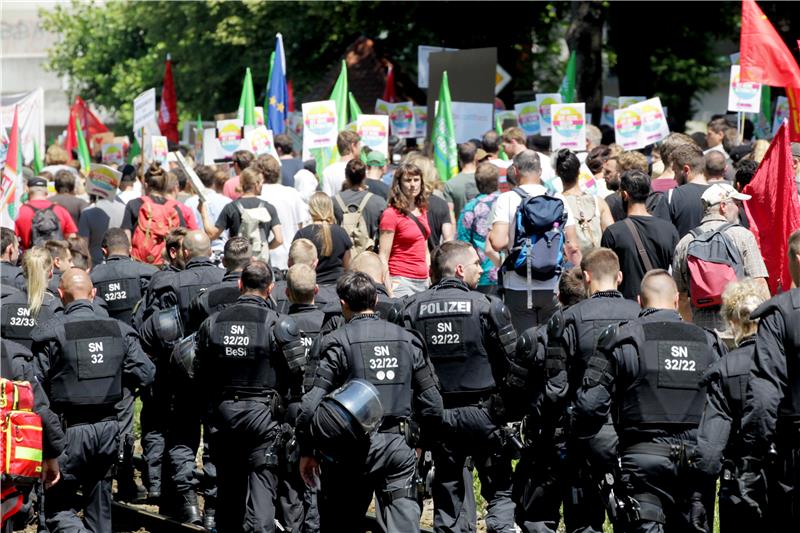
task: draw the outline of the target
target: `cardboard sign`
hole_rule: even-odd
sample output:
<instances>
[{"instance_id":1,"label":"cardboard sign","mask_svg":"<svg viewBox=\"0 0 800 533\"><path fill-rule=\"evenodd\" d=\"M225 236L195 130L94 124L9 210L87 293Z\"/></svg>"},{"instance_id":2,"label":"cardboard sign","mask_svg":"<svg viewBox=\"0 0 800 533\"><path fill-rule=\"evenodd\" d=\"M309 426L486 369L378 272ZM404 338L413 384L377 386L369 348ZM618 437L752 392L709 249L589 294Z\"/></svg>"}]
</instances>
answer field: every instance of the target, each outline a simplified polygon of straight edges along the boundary
<instances>
[{"instance_id":1,"label":"cardboard sign","mask_svg":"<svg viewBox=\"0 0 800 533\"><path fill-rule=\"evenodd\" d=\"M371 150L379 152L388 157L389 116L381 115L363 115L358 116L356 130L360 137L363 145L370 148Z\"/></svg>"},{"instance_id":2,"label":"cardboard sign","mask_svg":"<svg viewBox=\"0 0 800 533\"><path fill-rule=\"evenodd\" d=\"M243 131L242 133L243 124L242 120L235 119L217 121L216 126L217 132L216 136L220 143L222 149L230 154L237 150L243 137Z\"/></svg>"},{"instance_id":3,"label":"cardboard sign","mask_svg":"<svg viewBox=\"0 0 800 533\"><path fill-rule=\"evenodd\" d=\"M145 135L145 150L144 150L146 161L150 163L157 162L161 163L162 168L168 169L167 163L169 150L168 149L168 139L164 136L157 136Z\"/></svg>"},{"instance_id":4,"label":"cardboard sign","mask_svg":"<svg viewBox=\"0 0 800 533\"><path fill-rule=\"evenodd\" d=\"M659 97L655 97L631 106L637 110L641 118L640 141L641 148L662 140L668 136L670 132L662 106Z\"/></svg>"},{"instance_id":5,"label":"cardboard sign","mask_svg":"<svg viewBox=\"0 0 800 533\"><path fill-rule=\"evenodd\" d=\"M293 150L296 153L302 151L303 125L303 120L302 113L295 111L296 112L289 113L287 119L287 128L286 130L292 140Z\"/></svg>"},{"instance_id":6,"label":"cardboard sign","mask_svg":"<svg viewBox=\"0 0 800 533\"><path fill-rule=\"evenodd\" d=\"M646 100L646 97L642 96L620 96L618 99L618 108L623 109L640 102Z\"/></svg>"},{"instance_id":7,"label":"cardboard sign","mask_svg":"<svg viewBox=\"0 0 800 533\"><path fill-rule=\"evenodd\" d=\"M568 104L555 104L551 105L552 150L557 150L563 148L567 148L573 151L584 151L586 148L586 128L585 103L572 103Z\"/></svg>"},{"instance_id":8,"label":"cardboard sign","mask_svg":"<svg viewBox=\"0 0 800 533\"><path fill-rule=\"evenodd\" d=\"M413 106L412 109L414 113L415 129L414 137L418 138L422 138L426 137L428 116L427 113L427 106Z\"/></svg>"},{"instance_id":9,"label":"cardboard sign","mask_svg":"<svg viewBox=\"0 0 800 533\"><path fill-rule=\"evenodd\" d=\"M563 101L560 93L544 93L536 95L536 103L539 109L540 121L540 134L544 136L551 136L551 105L555 104L559 104Z\"/></svg>"},{"instance_id":10,"label":"cardboard sign","mask_svg":"<svg viewBox=\"0 0 800 533\"><path fill-rule=\"evenodd\" d=\"M335 146L338 133L338 127L336 105L333 100L327 100L325 101L311 102L302 104L303 119L303 148L309 150L317 148L331 147Z\"/></svg>"},{"instance_id":11,"label":"cardboard sign","mask_svg":"<svg viewBox=\"0 0 800 533\"><path fill-rule=\"evenodd\" d=\"M119 166L125 164L125 151L124 146L120 143L108 143L101 146L102 160L104 164L115 164Z\"/></svg>"},{"instance_id":12,"label":"cardboard sign","mask_svg":"<svg viewBox=\"0 0 800 533\"><path fill-rule=\"evenodd\" d=\"M743 82L740 79L740 65L731 65L728 99L728 111L756 113L760 112L761 96L761 83Z\"/></svg>"},{"instance_id":13,"label":"cardboard sign","mask_svg":"<svg viewBox=\"0 0 800 533\"><path fill-rule=\"evenodd\" d=\"M108 166L94 163L90 167L90 172L86 182L86 192L91 195L95 195L105 199L113 199L116 195L118 187L122 177L122 173Z\"/></svg>"},{"instance_id":14,"label":"cardboard sign","mask_svg":"<svg viewBox=\"0 0 800 533\"><path fill-rule=\"evenodd\" d=\"M536 135L540 133L541 129L540 120L539 107L536 101L531 101L529 102L515 104L515 117L520 127L526 135Z\"/></svg>"},{"instance_id":15,"label":"cardboard sign","mask_svg":"<svg viewBox=\"0 0 800 533\"><path fill-rule=\"evenodd\" d=\"M615 143L620 146L625 150L630 150L640 148L639 141L639 134L642 124L641 117L636 109L627 108L625 109L618 109L614 111Z\"/></svg>"},{"instance_id":16,"label":"cardboard sign","mask_svg":"<svg viewBox=\"0 0 800 533\"><path fill-rule=\"evenodd\" d=\"M380 115L389 115L393 104L387 101L380 99L376 99L375 110L375 114Z\"/></svg>"},{"instance_id":17,"label":"cardboard sign","mask_svg":"<svg viewBox=\"0 0 800 533\"><path fill-rule=\"evenodd\" d=\"M604 96L603 99L600 126L606 125L612 127L614 126L614 112L618 107L618 97Z\"/></svg>"},{"instance_id":18,"label":"cardboard sign","mask_svg":"<svg viewBox=\"0 0 800 533\"><path fill-rule=\"evenodd\" d=\"M249 145L252 152L257 155L268 154L274 157L280 164L280 160L274 144L273 132L262 125L254 128L250 127L245 127L245 139Z\"/></svg>"},{"instance_id":19,"label":"cardboard sign","mask_svg":"<svg viewBox=\"0 0 800 533\"><path fill-rule=\"evenodd\" d=\"M190 179L194 188L198 195L201 201L205 202L206 198L205 191L206 189L202 182L192 168L188 165L180 151L177 151L169 155L173 155L176 161Z\"/></svg>"},{"instance_id":20,"label":"cardboard sign","mask_svg":"<svg viewBox=\"0 0 800 533\"><path fill-rule=\"evenodd\" d=\"M448 52L457 51L458 49L454 48L450 48L430 46L420 45L418 48L418 87L422 89L428 88L429 82L429 57L431 53L440 52Z\"/></svg>"},{"instance_id":21,"label":"cardboard sign","mask_svg":"<svg viewBox=\"0 0 800 533\"><path fill-rule=\"evenodd\" d=\"M156 109L156 93L155 88L151 88L141 94L134 99L133 110L133 122L134 134L141 145L142 143L141 134L142 128L147 133L153 135L160 135L160 131L158 127Z\"/></svg>"},{"instance_id":22,"label":"cardboard sign","mask_svg":"<svg viewBox=\"0 0 800 533\"><path fill-rule=\"evenodd\" d=\"M266 124L264 116L264 112L263 107L259 106L257 106L253 109L255 109L255 118L256 126L265 126Z\"/></svg>"},{"instance_id":23,"label":"cardboard sign","mask_svg":"<svg viewBox=\"0 0 800 533\"><path fill-rule=\"evenodd\" d=\"M391 104L389 116L390 129L392 134L400 138L410 138L415 137L415 129L413 107L413 102L410 101Z\"/></svg>"},{"instance_id":24,"label":"cardboard sign","mask_svg":"<svg viewBox=\"0 0 800 533\"><path fill-rule=\"evenodd\" d=\"M781 96L777 98L775 110L773 115L772 136L776 134L784 119L789 117L790 112L789 107L788 98L784 96Z\"/></svg>"},{"instance_id":25,"label":"cardboard sign","mask_svg":"<svg viewBox=\"0 0 800 533\"><path fill-rule=\"evenodd\" d=\"M493 128L492 120L493 118L493 104L487 103L461 102L452 101L451 104L455 133L456 143L462 143L474 138L480 139L486 131ZM438 100L435 105L438 106Z\"/></svg>"}]
</instances>

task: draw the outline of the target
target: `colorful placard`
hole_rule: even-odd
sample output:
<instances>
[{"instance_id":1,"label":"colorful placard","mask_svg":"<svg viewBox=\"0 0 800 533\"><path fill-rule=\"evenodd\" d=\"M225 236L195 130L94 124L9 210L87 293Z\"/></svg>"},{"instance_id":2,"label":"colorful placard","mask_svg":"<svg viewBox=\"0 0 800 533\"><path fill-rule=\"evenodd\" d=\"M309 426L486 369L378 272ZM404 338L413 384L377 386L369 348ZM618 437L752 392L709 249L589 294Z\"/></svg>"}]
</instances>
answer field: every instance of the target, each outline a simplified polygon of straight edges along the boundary
<instances>
[{"instance_id":1,"label":"colorful placard","mask_svg":"<svg viewBox=\"0 0 800 533\"><path fill-rule=\"evenodd\" d=\"M571 103L567 104L551 104L551 135L552 149L557 150L562 148L566 148L575 151L584 151L586 148L586 128L585 103Z\"/></svg>"},{"instance_id":2,"label":"colorful placard","mask_svg":"<svg viewBox=\"0 0 800 533\"><path fill-rule=\"evenodd\" d=\"M543 93L536 95L536 103L539 109L540 121L540 134L544 136L551 136L551 105L556 104L560 104L562 100L560 93Z\"/></svg>"},{"instance_id":3,"label":"colorful placard","mask_svg":"<svg viewBox=\"0 0 800 533\"><path fill-rule=\"evenodd\" d=\"M309 150L318 148L331 147L335 146L338 133L338 129L336 105L333 100L328 100L324 101L302 103L303 121L304 130L303 137L303 148Z\"/></svg>"},{"instance_id":4,"label":"colorful placard","mask_svg":"<svg viewBox=\"0 0 800 533\"><path fill-rule=\"evenodd\" d=\"M120 143L108 143L101 145L102 161L105 164L110 164L123 165L125 162L125 154L124 145Z\"/></svg>"},{"instance_id":5,"label":"colorful placard","mask_svg":"<svg viewBox=\"0 0 800 533\"><path fill-rule=\"evenodd\" d=\"M427 133L427 123L428 117L427 106L413 106L412 109L414 113L415 127L415 138L422 138L426 137Z\"/></svg>"},{"instance_id":6,"label":"colorful placard","mask_svg":"<svg viewBox=\"0 0 800 533\"><path fill-rule=\"evenodd\" d=\"M780 96L777 98L775 110L773 115L772 136L775 135L786 117L788 119L790 112L789 107L788 98L784 96Z\"/></svg>"},{"instance_id":7,"label":"colorful placard","mask_svg":"<svg viewBox=\"0 0 800 533\"><path fill-rule=\"evenodd\" d=\"M255 109L255 118L256 126L265 126L266 124L265 120L263 107L259 106L257 106L253 109Z\"/></svg>"},{"instance_id":8,"label":"colorful placard","mask_svg":"<svg viewBox=\"0 0 800 533\"><path fill-rule=\"evenodd\" d=\"M606 125L612 127L614 126L614 112L618 107L619 102L617 97L609 96L604 96L603 98L600 124L601 126Z\"/></svg>"},{"instance_id":9,"label":"colorful placard","mask_svg":"<svg viewBox=\"0 0 800 533\"><path fill-rule=\"evenodd\" d=\"M620 96L618 99L618 108L623 109L635 104L646 100L646 97L642 96Z\"/></svg>"},{"instance_id":10,"label":"colorful placard","mask_svg":"<svg viewBox=\"0 0 800 533\"><path fill-rule=\"evenodd\" d=\"M541 129L541 125L539 107L536 101L528 101L530 102L519 103L514 105L515 113L515 117L519 126L526 135L536 135L540 133Z\"/></svg>"},{"instance_id":11,"label":"colorful placard","mask_svg":"<svg viewBox=\"0 0 800 533\"><path fill-rule=\"evenodd\" d=\"M415 129L413 107L413 102L410 101L391 104L389 115L390 130L392 134L400 138L408 138L415 137Z\"/></svg>"},{"instance_id":12,"label":"colorful placard","mask_svg":"<svg viewBox=\"0 0 800 533\"><path fill-rule=\"evenodd\" d=\"M89 195L93 195L107 199L114 199L122 176L122 173L108 166L94 163L90 167L90 172L86 182L86 191Z\"/></svg>"},{"instance_id":13,"label":"colorful placard","mask_svg":"<svg viewBox=\"0 0 800 533\"><path fill-rule=\"evenodd\" d=\"M239 119L230 119L228 120L221 120L216 122L217 138L222 148L226 153L231 154L238 149L243 137L243 121Z\"/></svg>"},{"instance_id":14,"label":"colorful placard","mask_svg":"<svg viewBox=\"0 0 800 533\"><path fill-rule=\"evenodd\" d=\"M761 94L761 84L750 82L742 82L740 78L740 65L731 65L728 100L728 111L755 113L760 112Z\"/></svg>"},{"instance_id":15,"label":"colorful placard","mask_svg":"<svg viewBox=\"0 0 800 533\"><path fill-rule=\"evenodd\" d=\"M151 135L145 135L144 148L145 159L148 163L159 162L163 168L167 169L168 145L168 141L165 136Z\"/></svg>"},{"instance_id":16,"label":"colorful placard","mask_svg":"<svg viewBox=\"0 0 800 533\"><path fill-rule=\"evenodd\" d=\"M271 130L267 130L265 126L261 125L254 128L246 127L245 139L248 143L253 153L257 155L268 154L274 157L280 164L280 160L274 144L273 132Z\"/></svg>"},{"instance_id":17,"label":"colorful placard","mask_svg":"<svg viewBox=\"0 0 800 533\"><path fill-rule=\"evenodd\" d=\"M615 143L625 150L630 150L640 148L639 143L639 134L642 124L641 117L636 109L627 108L614 110L614 119Z\"/></svg>"},{"instance_id":18,"label":"colorful placard","mask_svg":"<svg viewBox=\"0 0 800 533\"><path fill-rule=\"evenodd\" d=\"M367 115L363 114L358 117L357 121L356 130L361 139L362 144L374 151L377 151L388 157L389 117L384 115Z\"/></svg>"},{"instance_id":19,"label":"colorful placard","mask_svg":"<svg viewBox=\"0 0 800 533\"><path fill-rule=\"evenodd\" d=\"M391 110L392 103L391 103L380 98L376 100L375 109L375 114L382 115L389 115Z\"/></svg>"},{"instance_id":20,"label":"colorful placard","mask_svg":"<svg viewBox=\"0 0 800 533\"><path fill-rule=\"evenodd\" d=\"M655 97L631 106L637 110L641 118L640 141L641 148L659 142L668 136L670 132L662 106L659 97Z\"/></svg>"}]
</instances>

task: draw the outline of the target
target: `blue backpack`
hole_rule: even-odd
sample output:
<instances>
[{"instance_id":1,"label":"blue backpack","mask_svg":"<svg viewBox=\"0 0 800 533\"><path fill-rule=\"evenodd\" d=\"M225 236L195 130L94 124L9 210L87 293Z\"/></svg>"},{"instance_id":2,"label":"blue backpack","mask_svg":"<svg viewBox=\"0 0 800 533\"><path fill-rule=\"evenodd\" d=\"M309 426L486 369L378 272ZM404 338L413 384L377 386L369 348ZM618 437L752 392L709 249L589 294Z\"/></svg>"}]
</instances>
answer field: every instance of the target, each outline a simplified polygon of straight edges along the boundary
<instances>
[{"instance_id":1,"label":"blue backpack","mask_svg":"<svg viewBox=\"0 0 800 533\"><path fill-rule=\"evenodd\" d=\"M512 270L530 282L534 280L546 281L560 275L565 262L563 229L567 218L563 201L550 195L530 196L520 188L515 188L514 191L521 196L522 200L515 213L515 233L513 245L504 264L505 270Z\"/></svg>"}]
</instances>

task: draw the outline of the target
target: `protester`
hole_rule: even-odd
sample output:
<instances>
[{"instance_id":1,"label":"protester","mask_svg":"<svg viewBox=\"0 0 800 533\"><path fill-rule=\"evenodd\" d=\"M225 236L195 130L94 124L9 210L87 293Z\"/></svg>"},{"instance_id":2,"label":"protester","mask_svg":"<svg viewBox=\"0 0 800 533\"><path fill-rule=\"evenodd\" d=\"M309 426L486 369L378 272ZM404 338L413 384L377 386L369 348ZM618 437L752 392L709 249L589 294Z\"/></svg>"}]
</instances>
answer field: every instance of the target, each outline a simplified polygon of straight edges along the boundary
<instances>
[{"instance_id":1,"label":"protester","mask_svg":"<svg viewBox=\"0 0 800 533\"><path fill-rule=\"evenodd\" d=\"M383 182L382 178L387 169L387 162L385 157L381 152L373 150L368 154L366 162L367 168L366 179L365 183L369 191L381 197L384 201L388 200L390 189L389 185Z\"/></svg>"},{"instance_id":2,"label":"protester","mask_svg":"<svg viewBox=\"0 0 800 533\"><path fill-rule=\"evenodd\" d=\"M203 193L209 216L212 220L217 220L225 206L232 200L222 193L227 176L221 171L217 171L214 167L205 165L197 165L194 170L204 187ZM201 199L197 193L185 200L185 205L192 209L197 221L203 222L198 208ZM212 240L212 251L218 255L223 251L225 243L228 237L227 230L217 238ZM224 179L220 180L220 174Z\"/></svg>"},{"instance_id":3,"label":"protester","mask_svg":"<svg viewBox=\"0 0 800 533\"><path fill-rule=\"evenodd\" d=\"M76 234L78 230L76 224L68 211L59 205L55 204L47 199L47 181L40 177L33 177L27 182L28 194L28 201L20 207L18 215L15 221L15 232L20 240L20 246L23 251L51 239L64 239Z\"/></svg>"},{"instance_id":4,"label":"protester","mask_svg":"<svg viewBox=\"0 0 800 533\"><path fill-rule=\"evenodd\" d=\"M444 184L440 178L432 160L418 153L407 156L407 162L416 165L422 172L423 182L426 189L428 203L427 210L427 218L431 233L428 242L430 252L440 244L453 239L455 235L455 222L443 193Z\"/></svg>"},{"instance_id":5,"label":"protester","mask_svg":"<svg viewBox=\"0 0 800 533\"><path fill-rule=\"evenodd\" d=\"M725 138L728 131L732 129L727 121L724 117L712 119L707 125L706 142L708 148L705 150L704 154L713 151L717 151L723 154L727 160L728 154L723 146L723 141Z\"/></svg>"},{"instance_id":6,"label":"protester","mask_svg":"<svg viewBox=\"0 0 800 533\"><path fill-rule=\"evenodd\" d=\"M333 204L330 197L322 192L313 194L309 202L309 211L311 223L296 232L294 239L307 239L313 242L317 250L319 260L316 266L317 275L316 280L319 285L335 285L339 278L348 267L350 260L350 250L353 244L346 232L335 223Z\"/></svg>"},{"instance_id":7,"label":"protester","mask_svg":"<svg viewBox=\"0 0 800 533\"><path fill-rule=\"evenodd\" d=\"M295 176L297 172L303 168L303 163L301 159L294 157L293 150L293 144L290 136L286 134L279 134L274 137L274 145L280 161L281 177L281 184L290 188L295 186Z\"/></svg>"},{"instance_id":8,"label":"protester","mask_svg":"<svg viewBox=\"0 0 800 533\"><path fill-rule=\"evenodd\" d=\"M93 265L101 264L103 260L102 243L104 236L109 229L120 228L125 213L125 204L116 198L108 199L100 197L91 196L93 203L82 211L80 220L78 224L78 234L87 239Z\"/></svg>"},{"instance_id":9,"label":"protester","mask_svg":"<svg viewBox=\"0 0 800 533\"><path fill-rule=\"evenodd\" d=\"M704 154L704 175L708 184L721 182L732 185L726 178L728 167L727 161L722 153L718 151L710 151Z\"/></svg>"},{"instance_id":10,"label":"protester","mask_svg":"<svg viewBox=\"0 0 800 533\"><path fill-rule=\"evenodd\" d=\"M392 279L391 293L399 298L426 290L428 285L428 272L430 261L430 255L427 243L431 233L427 215L428 193L423 183L422 170L413 163L405 163L395 170L391 193L387 207L382 216L379 224L380 236L379 255L387 266Z\"/></svg>"},{"instance_id":11,"label":"protester","mask_svg":"<svg viewBox=\"0 0 800 533\"><path fill-rule=\"evenodd\" d=\"M50 197L49 200L56 204L61 206L69 212L76 226L79 224L81 213L89 204L84 200L75 195L76 183L76 176L71 172L64 170L60 170L55 175L55 185L56 195Z\"/></svg>"},{"instance_id":12,"label":"protester","mask_svg":"<svg viewBox=\"0 0 800 533\"><path fill-rule=\"evenodd\" d=\"M345 169L347 162L360 156L360 151L361 139L357 133L343 129L337 136L337 147L340 157L339 161L332 164L323 170L322 179L322 191L331 197L342 190L342 186L345 180Z\"/></svg>"},{"instance_id":13,"label":"protester","mask_svg":"<svg viewBox=\"0 0 800 533\"><path fill-rule=\"evenodd\" d=\"M476 159L480 150L481 159L487 155L483 149L479 149L471 142L466 142L458 145L458 158L460 170L458 174L446 182L444 189L444 197L447 201L454 218L458 219L465 204L472 199L477 196L478 192L475 182Z\"/></svg>"},{"instance_id":14,"label":"protester","mask_svg":"<svg viewBox=\"0 0 800 533\"><path fill-rule=\"evenodd\" d=\"M223 194L233 200L239 199L242 195L242 190L240 184L240 179L241 173L251 165L255 157L253 153L247 150L237 150L232 155L232 170L234 174L230 179L226 181L223 190Z\"/></svg>"},{"instance_id":15,"label":"protester","mask_svg":"<svg viewBox=\"0 0 800 533\"><path fill-rule=\"evenodd\" d=\"M117 196L122 203L126 204L133 199L141 197L142 187L142 183L137 177L137 168L129 164L126 164L118 169L122 174L119 186L119 192Z\"/></svg>"},{"instance_id":16,"label":"protester","mask_svg":"<svg viewBox=\"0 0 800 533\"><path fill-rule=\"evenodd\" d=\"M360 212L360 217L366 226L368 239L372 241L374 246L379 240L378 229L380 218L387 205L381 196L368 189L369 182L377 182L366 177L367 173L372 167L366 166L359 160L354 159L348 162L345 169L346 180L344 190L334 196L333 201L334 216L338 225L342 226L344 221L344 213L356 214ZM371 152L367 159L371 156L377 152ZM352 221L347 223L352 226Z\"/></svg>"},{"instance_id":17,"label":"protester","mask_svg":"<svg viewBox=\"0 0 800 533\"><path fill-rule=\"evenodd\" d=\"M693 229L699 225L704 213L704 207L700 198L709 186L703 173L705 162L703 153L696 144L685 144L676 148L671 154L670 159L679 187L669 190L666 194L669 207L670 217L681 238Z\"/></svg>"}]
</instances>

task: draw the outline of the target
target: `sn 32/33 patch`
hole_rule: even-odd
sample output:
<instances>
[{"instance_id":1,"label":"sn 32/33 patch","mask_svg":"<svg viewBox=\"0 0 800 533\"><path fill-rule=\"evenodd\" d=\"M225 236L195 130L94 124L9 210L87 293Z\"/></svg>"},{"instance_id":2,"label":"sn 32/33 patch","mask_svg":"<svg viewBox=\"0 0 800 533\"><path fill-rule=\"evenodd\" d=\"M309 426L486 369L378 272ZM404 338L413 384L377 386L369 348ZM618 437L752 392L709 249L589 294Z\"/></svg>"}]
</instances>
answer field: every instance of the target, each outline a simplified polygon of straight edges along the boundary
<instances>
[{"instance_id":1,"label":"sn 32/33 patch","mask_svg":"<svg viewBox=\"0 0 800 533\"><path fill-rule=\"evenodd\" d=\"M658 387L696 390L702 373L705 369L701 367L702 356L707 347L703 344L691 341L660 341L657 346L658 356Z\"/></svg>"}]
</instances>

